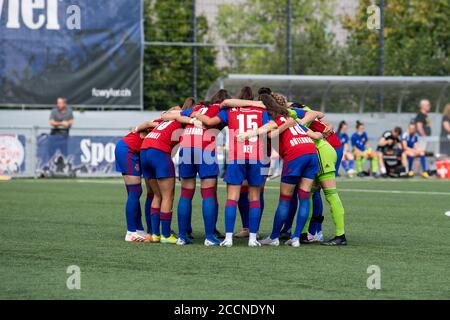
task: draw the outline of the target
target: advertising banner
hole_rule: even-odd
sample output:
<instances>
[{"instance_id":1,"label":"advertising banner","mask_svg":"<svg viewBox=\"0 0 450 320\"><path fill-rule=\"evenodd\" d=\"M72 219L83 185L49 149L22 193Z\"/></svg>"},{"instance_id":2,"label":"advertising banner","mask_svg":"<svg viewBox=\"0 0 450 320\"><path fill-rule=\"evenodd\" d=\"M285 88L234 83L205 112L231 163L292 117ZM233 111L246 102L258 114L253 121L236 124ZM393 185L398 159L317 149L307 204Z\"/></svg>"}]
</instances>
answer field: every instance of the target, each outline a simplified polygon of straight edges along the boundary
<instances>
[{"instance_id":1,"label":"advertising banner","mask_svg":"<svg viewBox=\"0 0 450 320\"><path fill-rule=\"evenodd\" d=\"M142 104L141 67L143 53L142 0L0 0L0 105L9 106L19 105L36 106L46 106L53 105L57 97L66 97L71 106L141 108Z\"/></svg>"},{"instance_id":2,"label":"advertising banner","mask_svg":"<svg viewBox=\"0 0 450 320\"><path fill-rule=\"evenodd\" d=\"M23 173L25 170L25 150L26 140L24 135L6 134L0 134L0 175L10 175Z\"/></svg>"},{"instance_id":3,"label":"advertising banner","mask_svg":"<svg viewBox=\"0 0 450 320\"><path fill-rule=\"evenodd\" d=\"M42 135L38 137L37 160L37 165L38 175L45 177L80 177L107 176L116 175L115 168L115 145L122 137L98 136L60 136Z\"/></svg>"}]
</instances>

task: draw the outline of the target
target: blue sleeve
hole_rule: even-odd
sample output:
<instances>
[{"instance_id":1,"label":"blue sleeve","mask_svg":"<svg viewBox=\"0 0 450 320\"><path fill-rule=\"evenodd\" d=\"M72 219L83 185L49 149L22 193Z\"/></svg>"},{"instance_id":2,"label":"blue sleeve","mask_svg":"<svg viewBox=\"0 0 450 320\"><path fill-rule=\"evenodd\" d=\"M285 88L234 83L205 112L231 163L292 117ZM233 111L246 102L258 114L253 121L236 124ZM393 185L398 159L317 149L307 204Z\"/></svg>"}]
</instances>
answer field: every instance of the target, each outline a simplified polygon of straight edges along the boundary
<instances>
[{"instance_id":1,"label":"blue sleeve","mask_svg":"<svg viewBox=\"0 0 450 320\"><path fill-rule=\"evenodd\" d=\"M354 133L351 137L351 140L352 146L356 146L356 142L357 138Z\"/></svg>"},{"instance_id":2,"label":"blue sleeve","mask_svg":"<svg viewBox=\"0 0 450 320\"><path fill-rule=\"evenodd\" d=\"M365 134L363 134L365 139L366 139L367 142L369 140L366 132L363 133Z\"/></svg>"},{"instance_id":3,"label":"blue sleeve","mask_svg":"<svg viewBox=\"0 0 450 320\"><path fill-rule=\"evenodd\" d=\"M299 125L301 129L303 129L306 133L309 129L304 126L303 125L299 123L298 125Z\"/></svg>"},{"instance_id":4,"label":"blue sleeve","mask_svg":"<svg viewBox=\"0 0 450 320\"><path fill-rule=\"evenodd\" d=\"M272 120L273 120L271 116L266 112L268 111L265 111L262 116L262 125L266 124L267 123Z\"/></svg>"},{"instance_id":5,"label":"blue sleeve","mask_svg":"<svg viewBox=\"0 0 450 320\"><path fill-rule=\"evenodd\" d=\"M342 140L343 144L347 144L349 142L349 138L347 134L344 133L342 136Z\"/></svg>"},{"instance_id":6,"label":"blue sleeve","mask_svg":"<svg viewBox=\"0 0 450 320\"><path fill-rule=\"evenodd\" d=\"M183 116L190 117L191 113L192 115L193 109L194 108L191 108L187 109L181 112L180 114Z\"/></svg>"},{"instance_id":7,"label":"blue sleeve","mask_svg":"<svg viewBox=\"0 0 450 320\"><path fill-rule=\"evenodd\" d=\"M305 110L303 110L295 108L293 110L295 111L299 119L300 117L300 119L304 118L305 115L307 111Z\"/></svg>"},{"instance_id":8,"label":"blue sleeve","mask_svg":"<svg viewBox=\"0 0 450 320\"><path fill-rule=\"evenodd\" d=\"M227 109L222 109L222 111L221 109L217 115L221 120L224 125L227 125L228 123L228 113Z\"/></svg>"}]
</instances>

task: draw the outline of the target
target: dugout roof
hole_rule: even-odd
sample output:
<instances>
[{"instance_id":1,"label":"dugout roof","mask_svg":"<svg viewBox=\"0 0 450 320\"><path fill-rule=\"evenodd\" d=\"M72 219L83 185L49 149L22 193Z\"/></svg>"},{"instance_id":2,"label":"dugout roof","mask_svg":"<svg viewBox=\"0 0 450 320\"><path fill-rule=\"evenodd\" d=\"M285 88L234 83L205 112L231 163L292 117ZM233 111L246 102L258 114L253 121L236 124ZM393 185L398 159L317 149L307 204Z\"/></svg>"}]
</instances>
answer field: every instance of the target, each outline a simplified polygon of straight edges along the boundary
<instances>
[{"instance_id":1,"label":"dugout roof","mask_svg":"<svg viewBox=\"0 0 450 320\"><path fill-rule=\"evenodd\" d=\"M392 77L362 76L309 76L287 75L231 74L225 77L217 79L208 90L206 98L210 98L220 87L226 89L234 96L239 92L240 88L246 85L251 86L256 92L259 87L270 87L273 91L285 94L292 101L298 101L315 107L323 111L343 113L366 112L417 112L418 102L425 98L431 100L434 112L441 112L445 104L450 102L450 77L406 77L396 76Z\"/></svg>"}]
</instances>

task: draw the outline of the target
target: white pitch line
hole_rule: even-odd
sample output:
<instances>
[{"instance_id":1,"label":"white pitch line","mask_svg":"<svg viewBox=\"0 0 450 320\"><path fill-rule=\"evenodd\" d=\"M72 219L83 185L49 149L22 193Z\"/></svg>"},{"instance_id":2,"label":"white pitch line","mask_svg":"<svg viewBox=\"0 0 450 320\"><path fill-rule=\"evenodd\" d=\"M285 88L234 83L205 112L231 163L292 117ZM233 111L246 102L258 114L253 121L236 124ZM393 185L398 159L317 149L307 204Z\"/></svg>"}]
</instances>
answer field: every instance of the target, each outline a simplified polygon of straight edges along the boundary
<instances>
[{"instance_id":1,"label":"white pitch line","mask_svg":"<svg viewBox=\"0 0 450 320\"><path fill-rule=\"evenodd\" d=\"M400 194L423 195L433 195L446 196L450 196L449 192L424 191L414 191L392 190L380 190L358 189L352 189L338 188L338 192L344 192L367 193L371 193L394 194ZM76 180L64 180L70 182L75 181L78 183L105 184L123 184L123 181L119 180L89 180L87 179L83 180L80 179ZM279 190L279 186L270 186L266 185L264 189L275 190ZM218 187L223 188L227 186L222 183L218 183ZM57 181L63 181L61 180L54 180ZM178 181L176 185L179 185Z\"/></svg>"},{"instance_id":2,"label":"white pitch line","mask_svg":"<svg viewBox=\"0 0 450 320\"><path fill-rule=\"evenodd\" d=\"M356 192L361 193L359 192L370 193L385 193L392 194L390 193L397 194L414 194L433 195L445 195L450 196L450 193L444 192L422 191L413 191L391 190L377 190L355 189L348 189L338 188L338 192ZM265 189L278 190L279 190L279 187L269 186L265 186ZM227 186L223 184L219 184L218 186L224 188Z\"/></svg>"}]
</instances>

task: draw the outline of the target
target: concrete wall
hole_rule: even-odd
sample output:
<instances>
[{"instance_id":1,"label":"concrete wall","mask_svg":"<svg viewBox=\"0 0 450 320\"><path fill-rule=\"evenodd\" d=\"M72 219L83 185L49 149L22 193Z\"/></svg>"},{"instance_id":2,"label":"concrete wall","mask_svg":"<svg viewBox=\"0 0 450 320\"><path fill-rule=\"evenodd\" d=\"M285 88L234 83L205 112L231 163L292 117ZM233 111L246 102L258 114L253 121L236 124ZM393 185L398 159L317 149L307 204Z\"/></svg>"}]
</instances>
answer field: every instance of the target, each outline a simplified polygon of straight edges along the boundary
<instances>
[{"instance_id":1,"label":"concrete wall","mask_svg":"<svg viewBox=\"0 0 450 320\"><path fill-rule=\"evenodd\" d=\"M71 134L76 135L124 135L132 127L142 122L154 119L159 117L159 112L142 111L86 111L86 112L74 112L75 119ZM372 145L375 146L378 139L383 132L396 126L400 126L405 129L410 120L414 118L416 114L408 113L404 113L400 114L394 113L381 114L377 113L351 114L339 114L329 113L325 117L337 127L338 123L342 120L346 120L350 128L350 133L354 132L354 127L357 119L364 122ZM4 110L0 110L0 132L4 133L8 131L12 133L16 133L15 127L27 127L38 126L37 134L49 132L48 120L50 112L49 110L28 110L22 111ZM442 114L430 114L433 137L429 146L430 151L438 152L438 138L440 133ZM26 129L20 129L19 132Z\"/></svg>"}]
</instances>

